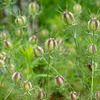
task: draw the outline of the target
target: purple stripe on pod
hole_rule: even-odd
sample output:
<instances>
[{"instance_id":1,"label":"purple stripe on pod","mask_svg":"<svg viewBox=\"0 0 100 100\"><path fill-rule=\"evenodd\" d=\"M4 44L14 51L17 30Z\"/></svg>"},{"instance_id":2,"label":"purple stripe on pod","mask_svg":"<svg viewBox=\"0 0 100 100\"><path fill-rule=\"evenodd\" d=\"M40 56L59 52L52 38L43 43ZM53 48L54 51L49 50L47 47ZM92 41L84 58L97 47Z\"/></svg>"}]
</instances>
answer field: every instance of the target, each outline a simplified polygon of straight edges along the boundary
<instances>
[{"instance_id":1,"label":"purple stripe on pod","mask_svg":"<svg viewBox=\"0 0 100 100\"><path fill-rule=\"evenodd\" d=\"M38 10L38 4L35 2L36 9Z\"/></svg>"},{"instance_id":2,"label":"purple stripe on pod","mask_svg":"<svg viewBox=\"0 0 100 100\"><path fill-rule=\"evenodd\" d=\"M72 21L73 21L73 19L70 13L66 11L66 12L69 16Z\"/></svg>"},{"instance_id":3,"label":"purple stripe on pod","mask_svg":"<svg viewBox=\"0 0 100 100\"><path fill-rule=\"evenodd\" d=\"M22 80L22 76L20 72L20 80Z\"/></svg>"},{"instance_id":4,"label":"purple stripe on pod","mask_svg":"<svg viewBox=\"0 0 100 100\"><path fill-rule=\"evenodd\" d=\"M88 46L88 54L89 52L89 51L91 44Z\"/></svg>"},{"instance_id":5,"label":"purple stripe on pod","mask_svg":"<svg viewBox=\"0 0 100 100\"><path fill-rule=\"evenodd\" d=\"M41 49L38 47L36 47L37 50L41 53L42 53Z\"/></svg>"},{"instance_id":6,"label":"purple stripe on pod","mask_svg":"<svg viewBox=\"0 0 100 100\"><path fill-rule=\"evenodd\" d=\"M61 84L59 80L59 76L56 76L56 81L58 86L62 85Z\"/></svg>"},{"instance_id":7,"label":"purple stripe on pod","mask_svg":"<svg viewBox=\"0 0 100 100\"><path fill-rule=\"evenodd\" d=\"M56 44L55 45L55 40L53 39L52 38L53 42L53 50L55 48Z\"/></svg>"},{"instance_id":8,"label":"purple stripe on pod","mask_svg":"<svg viewBox=\"0 0 100 100\"><path fill-rule=\"evenodd\" d=\"M64 12L64 17L66 20L66 12Z\"/></svg>"},{"instance_id":9,"label":"purple stripe on pod","mask_svg":"<svg viewBox=\"0 0 100 100\"><path fill-rule=\"evenodd\" d=\"M62 76L58 76L62 79L63 83L65 83L65 81L63 77Z\"/></svg>"},{"instance_id":10,"label":"purple stripe on pod","mask_svg":"<svg viewBox=\"0 0 100 100\"><path fill-rule=\"evenodd\" d=\"M97 29L98 25L98 23L96 19L97 18L94 18L95 24L95 29Z\"/></svg>"},{"instance_id":11,"label":"purple stripe on pod","mask_svg":"<svg viewBox=\"0 0 100 100\"><path fill-rule=\"evenodd\" d=\"M92 18L89 23L89 27L91 30L91 24L93 20L93 18Z\"/></svg>"},{"instance_id":12,"label":"purple stripe on pod","mask_svg":"<svg viewBox=\"0 0 100 100\"><path fill-rule=\"evenodd\" d=\"M18 72L16 72L14 76L14 80L16 80L18 76Z\"/></svg>"},{"instance_id":13,"label":"purple stripe on pod","mask_svg":"<svg viewBox=\"0 0 100 100\"><path fill-rule=\"evenodd\" d=\"M33 3L31 3L31 7L33 10Z\"/></svg>"}]
</instances>

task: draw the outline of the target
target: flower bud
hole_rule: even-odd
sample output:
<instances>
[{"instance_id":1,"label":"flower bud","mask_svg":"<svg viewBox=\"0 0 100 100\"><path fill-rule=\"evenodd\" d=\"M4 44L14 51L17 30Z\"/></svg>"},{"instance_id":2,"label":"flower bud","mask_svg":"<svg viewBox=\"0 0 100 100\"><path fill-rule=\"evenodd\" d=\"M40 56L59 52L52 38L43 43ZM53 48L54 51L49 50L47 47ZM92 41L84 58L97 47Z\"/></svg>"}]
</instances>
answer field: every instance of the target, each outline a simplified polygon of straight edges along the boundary
<instances>
[{"instance_id":1,"label":"flower bud","mask_svg":"<svg viewBox=\"0 0 100 100\"><path fill-rule=\"evenodd\" d=\"M99 22L96 18L92 18L92 19L88 21L88 29L93 32L95 32L99 27Z\"/></svg>"},{"instance_id":2,"label":"flower bud","mask_svg":"<svg viewBox=\"0 0 100 100\"><path fill-rule=\"evenodd\" d=\"M47 29L43 29L41 32L41 36L46 37L48 36L48 30Z\"/></svg>"},{"instance_id":3,"label":"flower bud","mask_svg":"<svg viewBox=\"0 0 100 100\"><path fill-rule=\"evenodd\" d=\"M38 41L37 37L35 36L33 36L29 38L29 42L32 44L36 44Z\"/></svg>"},{"instance_id":4,"label":"flower bud","mask_svg":"<svg viewBox=\"0 0 100 100\"><path fill-rule=\"evenodd\" d=\"M43 55L44 51L41 47L37 46L39 47L34 48L34 55L37 57L41 57Z\"/></svg>"},{"instance_id":5,"label":"flower bud","mask_svg":"<svg viewBox=\"0 0 100 100\"><path fill-rule=\"evenodd\" d=\"M0 52L0 59L3 59L6 55L6 53L4 52Z\"/></svg>"},{"instance_id":6,"label":"flower bud","mask_svg":"<svg viewBox=\"0 0 100 100\"><path fill-rule=\"evenodd\" d=\"M80 4L76 4L76 6L75 4L73 8L75 12L76 13L80 13L82 9L81 5Z\"/></svg>"},{"instance_id":7,"label":"flower bud","mask_svg":"<svg viewBox=\"0 0 100 100\"><path fill-rule=\"evenodd\" d=\"M13 75L15 71L14 70L15 66L12 64L10 64L7 69L8 73L12 75L12 73Z\"/></svg>"},{"instance_id":8,"label":"flower bud","mask_svg":"<svg viewBox=\"0 0 100 100\"><path fill-rule=\"evenodd\" d=\"M5 64L10 64L12 60L13 59L9 56L5 56L7 57L4 57L4 60Z\"/></svg>"},{"instance_id":9,"label":"flower bud","mask_svg":"<svg viewBox=\"0 0 100 100\"><path fill-rule=\"evenodd\" d=\"M12 48L12 44L11 41L7 40L4 40L3 45L3 47L7 49L11 49Z\"/></svg>"},{"instance_id":10,"label":"flower bud","mask_svg":"<svg viewBox=\"0 0 100 100\"><path fill-rule=\"evenodd\" d=\"M21 73L17 72L15 72L12 76L12 80L14 83L18 83L22 80L22 76Z\"/></svg>"},{"instance_id":11,"label":"flower bud","mask_svg":"<svg viewBox=\"0 0 100 100\"><path fill-rule=\"evenodd\" d=\"M36 93L36 98L39 100L45 99L44 98L45 96L45 92L41 89L39 90L37 90Z\"/></svg>"},{"instance_id":12,"label":"flower bud","mask_svg":"<svg viewBox=\"0 0 100 100\"><path fill-rule=\"evenodd\" d=\"M63 86L65 82L64 78L63 77L58 75L57 77L56 75L56 78L54 80L55 85L58 86Z\"/></svg>"},{"instance_id":13,"label":"flower bud","mask_svg":"<svg viewBox=\"0 0 100 100\"><path fill-rule=\"evenodd\" d=\"M96 92L95 96L97 100L100 100L100 91Z\"/></svg>"},{"instance_id":14,"label":"flower bud","mask_svg":"<svg viewBox=\"0 0 100 100\"><path fill-rule=\"evenodd\" d=\"M78 96L77 96L76 92L70 92L69 99L70 100L77 100Z\"/></svg>"},{"instance_id":15,"label":"flower bud","mask_svg":"<svg viewBox=\"0 0 100 100\"><path fill-rule=\"evenodd\" d=\"M15 19L15 21L16 25L20 27L24 26L24 22L25 24L23 17L19 16Z\"/></svg>"},{"instance_id":16,"label":"flower bud","mask_svg":"<svg viewBox=\"0 0 100 100\"><path fill-rule=\"evenodd\" d=\"M66 24L71 25L73 24L74 18L72 13L67 11L65 12L64 13L64 20Z\"/></svg>"},{"instance_id":17,"label":"flower bud","mask_svg":"<svg viewBox=\"0 0 100 100\"><path fill-rule=\"evenodd\" d=\"M97 52L97 46L92 44L91 43L88 47L88 53L92 55L93 54L96 52Z\"/></svg>"},{"instance_id":18,"label":"flower bud","mask_svg":"<svg viewBox=\"0 0 100 100\"><path fill-rule=\"evenodd\" d=\"M33 14L34 15L38 12L39 8L38 4L35 2L33 2L29 4L29 12Z\"/></svg>"},{"instance_id":19,"label":"flower bud","mask_svg":"<svg viewBox=\"0 0 100 100\"><path fill-rule=\"evenodd\" d=\"M8 33L5 31L1 32L1 35L0 36L2 40L4 40L8 38Z\"/></svg>"},{"instance_id":20,"label":"flower bud","mask_svg":"<svg viewBox=\"0 0 100 100\"><path fill-rule=\"evenodd\" d=\"M6 4L7 3L11 3L11 0L4 0Z\"/></svg>"},{"instance_id":21,"label":"flower bud","mask_svg":"<svg viewBox=\"0 0 100 100\"><path fill-rule=\"evenodd\" d=\"M45 43L45 49L49 51L50 52L56 49L57 45L57 42L52 38L48 39L47 39Z\"/></svg>"},{"instance_id":22,"label":"flower bud","mask_svg":"<svg viewBox=\"0 0 100 100\"><path fill-rule=\"evenodd\" d=\"M57 45L60 46L62 46L64 44L64 40L61 38L59 38L55 41L57 41Z\"/></svg>"},{"instance_id":23,"label":"flower bud","mask_svg":"<svg viewBox=\"0 0 100 100\"><path fill-rule=\"evenodd\" d=\"M22 36L22 30L17 30L15 34L17 38L21 38Z\"/></svg>"},{"instance_id":24,"label":"flower bud","mask_svg":"<svg viewBox=\"0 0 100 100\"><path fill-rule=\"evenodd\" d=\"M0 60L0 67L3 67L4 63L4 61L2 60Z\"/></svg>"},{"instance_id":25,"label":"flower bud","mask_svg":"<svg viewBox=\"0 0 100 100\"><path fill-rule=\"evenodd\" d=\"M25 81L24 82L22 85L22 87L27 93L32 87L31 82Z\"/></svg>"}]
</instances>

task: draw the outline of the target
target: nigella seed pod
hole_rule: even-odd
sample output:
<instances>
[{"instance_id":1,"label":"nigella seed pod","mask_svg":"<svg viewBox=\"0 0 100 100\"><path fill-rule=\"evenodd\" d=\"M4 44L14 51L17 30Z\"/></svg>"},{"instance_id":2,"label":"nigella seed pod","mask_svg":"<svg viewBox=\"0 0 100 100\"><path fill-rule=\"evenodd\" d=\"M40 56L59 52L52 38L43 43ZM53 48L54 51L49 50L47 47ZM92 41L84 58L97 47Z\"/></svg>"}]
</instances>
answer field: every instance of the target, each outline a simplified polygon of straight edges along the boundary
<instances>
[{"instance_id":1,"label":"nigella seed pod","mask_svg":"<svg viewBox=\"0 0 100 100\"><path fill-rule=\"evenodd\" d=\"M45 43L45 49L49 51L50 52L56 49L57 45L57 42L52 38L48 39L47 39Z\"/></svg>"},{"instance_id":2,"label":"nigella seed pod","mask_svg":"<svg viewBox=\"0 0 100 100\"><path fill-rule=\"evenodd\" d=\"M44 29L40 32L41 36L46 37L47 37L49 32L48 31L47 29Z\"/></svg>"},{"instance_id":3,"label":"nigella seed pod","mask_svg":"<svg viewBox=\"0 0 100 100\"><path fill-rule=\"evenodd\" d=\"M96 92L95 96L97 100L100 100L100 91Z\"/></svg>"},{"instance_id":4,"label":"nigella seed pod","mask_svg":"<svg viewBox=\"0 0 100 100\"><path fill-rule=\"evenodd\" d=\"M11 49L12 48L12 44L11 41L7 40L4 40L3 45L3 47L7 49Z\"/></svg>"},{"instance_id":5,"label":"nigella seed pod","mask_svg":"<svg viewBox=\"0 0 100 100\"><path fill-rule=\"evenodd\" d=\"M74 20L73 14L70 12L66 11L66 13L65 11L63 16L64 18L64 22L68 25L72 25Z\"/></svg>"},{"instance_id":6,"label":"nigella seed pod","mask_svg":"<svg viewBox=\"0 0 100 100\"><path fill-rule=\"evenodd\" d=\"M63 77L58 75L58 76L55 77L54 82L56 86L63 86L65 82L65 81Z\"/></svg>"},{"instance_id":7,"label":"nigella seed pod","mask_svg":"<svg viewBox=\"0 0 100 100\"><path fill-rule=\"evenodd\" d=\"M22 85L22 87L27 93L32 87L31 82L25 81L24 82Z\"/></svg>"},{"instance_id":8,"label":"nigella seed pod","mask_svg":"<svg viewBox=\"0 0 100 100\"><path fill-rule=\"evenodd\" d=\"M3 67L4 63L4 61L2 60L0 60L0 67Z\"/></svg>"},{"instance_id":9,"label":"nigella seed pod","mask_svg":"<svg viewBox=\"0 0 100 100\"><path fill-rule=\"evenodd\" d=\"M12 64L10 64L7 69L8 73L12 75L12 73L13 75L15 71L14 70L15 66Z\"/></svg>"},{"instance_id":10,"label":"nigella seed pod","mask_svg":"<svg viewBox=\"0 0 100 100\"><path fill-rule=\"evenodd\" d=\"M58 38L56 41L58 46L62 46L64 44L64 40L62 38Z\"/></svg>"},{"instance_id":11,"label":"nigella seed pod","mask_svg":"<svg viewBox=\"0 0 100 100\"><path fill-rule=\"evenodd\" d=\"M92 55L93 54L97 52L97 46L92 44L91 43L88 47L88 53Z\"/></svg>"},{"instance_id":12,"label":"nigella seed pod","mask_svg":"<svg viewBox=\"0 0 100 100\"><path fill-rule=\"evenodd\" d=\"M39 47L34 48L34 55L37 57L41 57L43 55L44 51L41 47L37 46Z\"/></svg>"},{"instance_id":13,"label":"nigella seed pod","mask_svg":"<svg viewBox=\"0 0 100 100\"><path fill-rule=\"evenodd\" d=\"M92 19L88 21L88 29L93 32L95 32L99 27L99 22L96 18L92 18Z\"/></svg>"},{"instance_id":14,"label":"nigella seed pod","mask_svg":"<svg viewBox=\"0 0 100 100\"><path fill-rule=\"evenodd\" d=\"M23 27L24 25L24 20L22 16L18 16L15 20L16 25L19 27Z\"/></svg>"},{"instance_id":15,"label":"nigella seed pod","mask_svg":"<svg viewBox=\"0 0 100 100\"><path fill-rule=\"evenodd\" d=\"M38 41L37 37L35 36L33 36L29 38L29 42L32 44L36 44Z\"/></svg>"},{"instance_id":16,"label":"nigella seed pod","mask_svg":"<svg viewBox=\"0 0 100 100\"><path fill-rule=\"evenodd\" d=\"M0 36L2 40L4 40L8 38L8 33L4 31L3 32L2 31Z\"/></svg>"},{"instance_id":17,"label":"nigella seed pod","mask_svg":"<svg viewBox=\"0 0 100 100\"><path fill-rule=\"evenodd\" d=\"M34 15L38 12L39 8L38 4L35 2L33 2L29 4L29 12Z\"/></svg>"},{"instance_id":18,"label":"nigella seed pod","mask_svg":"<svg viewBox=\"0 0 100 100\"><path fill-rule=\"evenodd\" d=\"M12 76L12 80L14 83L18 83L22 80L22 76L21 73L17 72L15 72Z\"/></svg>"},{"instance_id":19,"label":"nigella seed pod","mask_svg":"<svg viewBox=\"0 0 100 100\"><path fill-rule=\"evenodd\" d=\"M37 90L36 93L36 98L39 100L45 99L44 98L45 96L45 92L41 89L39 90Z\"/></svg>"},{"instance_id":20,"label":"nigella seed pod","mask_svg":"<svg viewBox=\"0 0 100 100\"><path fill-rule=\"evenodd\" d=\"M69 97L68 95L69 100L77 100L78 97L76 92L70 92Z\"/></svg>"},{"instance_id":21,"label":"nigella seed pod","mask_svg":"<svg viewBox=\"0 0 100 100\"><path fill-rule=\"evenodd\" d=\"M10 64L12 60L13 59L9 56L5 56L7 57L4 57L4 60L5 64Z\"/></svg>"},{"instance_id":22,"label":"nigella seed pod","mask_svg":"<svg viewBox=\"0 0 100 100\"><path fill-rule=\"evenodd\" d=\"M22 30L16 30L16 33L15 34L17 38L21 38L22 36Z\"/></svg>"},{"instance_id":23,"label":"nigella seed pod","mask_svg":"<svg viewBox=\"0 0 100 100\"><path fill-rule=\"evenodd\" d=\"M3 59L6 55L6 53L4 52L0 52L0 59Z\"/></svg>"},{"instance_id":24,"label":"nigella seed pod","mask_svg":"<svg viewBox=\"0 0 100 100\"><path fill-rule=\"evenodd\" d=\"M80 4L76 4L75 6L74 4L73 10L74 8L74 12L78 14L79 13L81 12L82 8Z\"/></svg>"}]
</instances>

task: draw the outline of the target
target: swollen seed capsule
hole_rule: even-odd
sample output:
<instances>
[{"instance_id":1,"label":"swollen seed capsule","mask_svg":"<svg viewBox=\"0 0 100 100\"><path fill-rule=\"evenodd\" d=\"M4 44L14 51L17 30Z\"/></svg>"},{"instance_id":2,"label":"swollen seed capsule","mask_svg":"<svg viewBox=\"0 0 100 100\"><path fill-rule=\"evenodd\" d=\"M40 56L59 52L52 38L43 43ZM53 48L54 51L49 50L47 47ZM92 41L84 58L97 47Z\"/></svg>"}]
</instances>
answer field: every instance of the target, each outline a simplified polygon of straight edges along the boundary
<instances>
[{"instance_id":1,"label":"swollen seed capsule","mask_svg":"<svg viewBox=\"0 0 100 100\"><path fill-rule=\"evenodd\" d=\"M22 36L22 30L16 30L16 33L15 34L17 38L21 38Z\"/></svg>"},{"instance_id":2,"label":"swollen seed capsule","mask_svg":"<svg viewBox=\"0 0 100 100\"><path fill-rule=\"evenodd\" d=\"M29 4L29 12L34 15L38 12L39 8L38 4L35 2L33 2Z\"/></svg>"},{"instance_id":3,"label":"swollen seed capsule","mask_svg":"<svg viewBox=\"0 0 100 100\"><path fill-rule=\"evenodd\" d=\"M4 40L8 38L8 33L4 31L3 32L2 31L0 36L2 40Z\"/></svg>"},{"instance_id":4,"label":"swollen seed capsule","mask_svg":"<svg viewBox=\"0 0 100 100\"><path fill-rule=\"evenodd\" d=\"M4 48L11 49L12 48L12 44L11 41L7 40L4 40L3 45Z\"/></svg>"},{"instance_id":5,"label":"swollen seed capsule","mask_svg":"<svg viewBox=\"0 0 100 100\"><path fill-rule=\"evenodd\" d=\"M59 38L55 41L57 41L57 45L60 46L62 46L64 44L64 40L61 38Z\"/></svg>"},{"instance_id":6,"label":"swollen seed capsule","mask_svg":"<svg viewBox=\"0 0 100 100\"><path fill-rule=\"evenodd\" d=\"M12 75L12 73L13 75L15 71L14 70L15 66L12 64L10 64L7 69L8 73Z\"/></svg>"},{"instance_id":7,"label":"swollen seed capsule","mask_svg":"<svg viewBox=\"0 0 100 100\"><path fill-rule=\"evenodd\" d=\"M47 37L49 32L48 31L47 29L43 29L41 32L41 36L46 37Z\"/></svg>"},{"instance_id":8,"label":"swollen seed capsule","mask_svg":"<svg viewBox=\"0 0 100 100\"><path fill-rule=\"evenodd\" d=\"M7 57L4 57L4 61L6 64L10 64L12 60L13 59L9 56L5 56Z\"/></svg>"},{"instance_id":9,"label":"swollen seed capsule","mask_svg":"<svg viewBox=\"0 0 100 100\"><path fill-rule=\"evenodd\" d=\"M45 96L45 92L41 89L39 90L37 90L36 93L36 98L39 100L45 99L44 98Z\"/></svg>"},{"instance_id":10,"label":"swollen seed capsule","mask_svg":"<svg viewBox=\"0 0 100 100\"><path fill-rule=\"evenodd\" d=\"M75 4L73 8L75 13L80 13L82 9L82 8L80 4L76 4L76 6Z\"/></svg>"},{"instance_id":11,"label":"swollen seed capsule","mask_svg":"<svg viewBox=\"0 0 100 100\"><path fill-rule=\"evenodd\" d=\"M0 67L3 67L4 63L4 61L2 60L0 60Z\"/></svg>"},{"instance_id":12,"label":"swollen seed capsule","mask_svg":"<svg viewBox=\"0 0 100 100\"><path fill-rule=\"evenodd\" d=\"M57 42L52 38L48 39L47 39L45 43L45 49L49 51L50 52L56 49L57 45Z\"/></svg>"},{"instance_id":13,"label":"swollen seed capsule","mask_svg":"<svg viewBox=\"0 0 100 100\"><path fill-rule=\"evenodd\" d=\"M69 97L68 96L69 100L77 100L78 97L76 92L70 92Z\"/></svg>"},{"instance_id":14,"label":"swollen seed capsule","mask_svg":"<svg viewBox=\"0 0 100 100\"><path fill-rule=\"evenodd\" d=\"M92 19L88 21L88 29L93 32L96 32L94 31L98 30L99 26L99 22L96 18L92 18Z\"/></svg>"},{"instance_id":15,"label":"swollen seed capsule","mask_svg":"<svg viewBox=\"0 0 100 100\"><path fill-rule=\"evenodd\" d=\"M12 76L12 80L14 83L18 83L22 80L22 76L21 73L17 72L15 72Z\"/></svg>"},{"instance_id":16,"label":"swollen seed capsule","mask_svg":"<svg viewBox=\"0 0 100 100\"><path fill-rule=\"evenodd\" d=\"M4 52L0 52L0 59L3 59L6 55L6 53Z\"/></svg>"},{"instance_id":17,"label":"swollen seed capsule","mask_svg":"<svg viewBox=\"0 0 100 100\"><path fill-rule=\"evenodd\" d=\"M63 77L58 75L58 76L55 77L54 82L56 86L63 86L65 82L65 81Z\"/></svg>"},{"instance_id":18,"label":"swollen seed capsule","mask_svg":"<svg viewBox=\"0 0 100 100\"><path fill-rule=\"evenodd\" d=\"M92 55L93 54L97 52L97 46L92 44L91 43L88 47L88 53Z\"/></svg>"},{"instance_id":19,"label":"swollen seed capsule","mask_svg":"<svg viewBox=\"0 0 100 100\"><path fill-rule=\"evenodd\" d=\"M19 16L15 19L15 21L16 25L20 27L24 26L24 21L23 17Z\"/></svg>"},{"instance_id":20,"label":"swollen seed capsule","mask_svg":"<svg viewBox=\"0 0 100 100\"><path fill-rule=\"evenodd\" d=\"M31 82L25 81L24 82L22 85L22 87L27 93L32 87Z\"/></svg>"},{"instance_id":21,"label":"swollen seed capsule","mask_svg":"<svg viewBox=\"0 0 100 100\"><path fill-rule=\"evenodd\" d=\"M41 57L43 55L44 51L41 47L37 46L39 47L34 48L34 55L37 57Z\"/></svg>"},{"instance_id":22,"label":"swollen seed capsule","mask_svg":"<svg viewBox=\"0 0 100 100\"><path fill-rule=\"evenodd\" d=\"M32 44L36 44L38 41L37 37L35 36L33 36L29 38L29 42Z\"/></svg>"},{"instance_id":23,"label":"swollen seed capsule","mask_svg":"<svg viewBox=\"0 0 100 100\"><path fill-rule=\"evenodd\" d=\"M96 92L95 96L97 100L100 100L100 91Z\"/></svg>"},{"instance_id":24,"label":"swollen seed capsule","mask_svg":"<svg viewBox=\"0 0 100 100\"><path fill-rule=\"evenodd\" d=\"M74 20L73 14L70 12L67 11L63 13L65 14L63 15L65 23L69 25L72 25Z\"/></svg>"}]
</instances>

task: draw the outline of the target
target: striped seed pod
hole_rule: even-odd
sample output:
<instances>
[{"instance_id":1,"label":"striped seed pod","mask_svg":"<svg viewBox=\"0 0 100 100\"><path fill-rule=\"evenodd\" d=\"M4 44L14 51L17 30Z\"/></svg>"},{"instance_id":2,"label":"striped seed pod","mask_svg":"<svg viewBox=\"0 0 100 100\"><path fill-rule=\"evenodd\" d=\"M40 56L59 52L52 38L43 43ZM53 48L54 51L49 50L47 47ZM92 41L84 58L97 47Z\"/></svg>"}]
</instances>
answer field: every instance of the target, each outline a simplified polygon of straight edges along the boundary
<instances>
[{"instance_id":1,"label":"striped seed pod","mask_svg":"<svg viewBox=\"0 0 100 100\"><path fill-rule=\"evenodd\" d=\"M65 81L63 77L58 75L58 76L55 77L54 82L56 86L63 86L65 82Z\"/></svg>"},{"instance_id":2,"label":"striped seed pod","mask_svg":"<svg viewBox=\"0 0 100 100\"><path fill-rule=\"evenodd\" d=\"M57 42L52 38L48 39L47 39L45 43L45 49L49 51L50 52L56 49L57 45Z\"/></svg>"},{"instance_id":3,"label":"striped seed pod","mask_svg":"<svg viewBox=\"0 0 100 100\"><path fill-rule=\"evenodd\" d=\"M72 25L74 20L73 14L70 12L67 11L63 13L65 14L63 15L65 23L68 25Z\"/></svg>"},{"instance_id":4,"label":"striped seed pod","mask_svg":"<svg viewBox=\"0 0 100 100\"><path fill-rule=\"evenodd\" d=\"M7 57L4 57L4 60L5 64L10 64L12 60L13 59L9 56L5 56Z\"/></svg>"},{"instance_id":5,"label":"striped seed pod","mask_svg":"<svg viewBox=\"0 0 100 100\"><path fill-rule=\"evenodd\" d=\"M76 92L70 92L69 97L68 95L69 100L77 100L78 97Z\"/></svg>"},{"instance_id":6,"label":"striped seed pod","mask_svg":"<svg viewBox=\"0 0 100 100\"><path fill-rule=\"evenodd\" d=\"M36 44L38 41L37 37L35 36L33 36L29 38L29 42L32 44Z\"/></svg>"},{"instance_id":7,"label":"striped seed pod","mask_svg":"<svg viewBox=\"0 0 100 100\"><path fill-rule=\"evenodd\" d=\"M15 72L12 76L12 80L14 83L18 83L22 80L22 76L21 73L17 72Z\"/></svg>"},{"instance_id":8,"label":"striped seed pod","mask_svg":"<svg viewBox=\"0 0 100 100\"><path fill-rule=\"evenodd\" d=\"M0 36L2 41L3 40L4 40L8 38L8 33L4 31L2 31Z\"/></svg>"},{"instance_id":9,"label":"striped seed pod","mask_svg":"<svg viewBox=\"0 0 100 100\"><path fill-rule=\"evenodd\" d=\"M0 67L3 67L4 63L4 61L2 60L0 60Z\"/></svg>"},{"instance_id":10,"label":"striped seed pod","mask_svg":"<svg viewBox=\"0 0 100 100\"><path fill-rule=\"evenodd\" d=\"M22 16L18 16L15 20L16 25L19 27L25 26L24 25L24 20Z\"/></svg>"},{"instance_id":11,"label":"striped seed pod","mask_svg":"<svg viewBox=\"0 0 100 100\"><path fill-rule=\"evenodd\" d=\"M39 100L45 99L44 98L45 96L45 92L41 89L39 90L37 90L36 93L36 98Z\"/></svg>"},{"instance_id":12,"label":"striped seed pod","mask_svg":"<svg viewBox=\"0 0 100 100\"><path fill-rule=\"evenodd\" d=\"M60 46L62 46L64 44L64 40L61 38L59 38L55 41L57 41L57 45Z\"/></svg>"},{"instance_id":13,"label":"striped seed pod","mask_svg":"<svg viewBox=\"0 0 100 100\"><path fill-rule=\"evenodd\" d=\"M4 52L0 52L0 59L3 59L6 55L6 53Z\"/></svg>"},{"instance_id":14,"label":"striped seed pod","mask_svg":"<svg viewBox=\"0 0 100 100\"><path fill-rule=\"evenodd\" d=\"M99 22L96 18L92 18L92 19L88 21L88 29L93 32L96 32L94 31L98 30L99 26Z\"/></svg>"},{"instance_id":15,"label":"striped seed pod","mask_svg":"<svg viewBox=\"0 0 100 100\"><path fill-rule=\"evenodd\" d=\"M49 32L48 31L47 29L43 29L40 34L42 35L40 36L47 37Z\"/></svg>"},{"instance_id":16,"label":"striped seed pod","mask_svg":"<svg viewBox=\"0 0 100 100\"><path fill-rule=\"evenodd\" d=\"M4 40L3 45L3 47L7 49L11 49L12 48L12 44L11 41L7 40Z\"/></svg>"},{"instance_id":17,"label":"striped seed pod","mask_svg":"<svg viewBox=\"0 0 100 100\"><path fill-rule=\"evenodd\" d=\"M92 55L93 54L97 52L97 46L92 44L91 43L88 47L88 53Z\"/></svg>"},{"instance_id":18,"label":"striped seed pod","mask_svg":"<svg viewBox=\"0 0 100 100\"><path fill-rule=\"evenodd\" d=\"M8 73L12 75L12 73L13 75L15 71L14 70L15 66L12 64L10 64L7 69Z\"/></svg>"},{"instance_id":19,"label":"striped seed pod","mask_svg":"<svg viewBox=\"0 0 100 100\"><path fill-rule=\"evenodd\" d=\"M96 92L95 96L97 100L100 100L100 91Z\"/></svg>"},{"instance_id":20,"label":"striped seed pod","mask_svg":"<svg viewBox=\"0 0 100 100\"><path fill-rule=\"evenodd\" d=\"M22 85L22 87L27 93L32 87L31 82L25 81L24 82Z\"/></svg>"},{"instance_id":21,"label":"striped seed pod","mask_svg":"<svg viewBox=\"0 0 100 100\"><path fill-rule=\"evenodd\" d=\"M38 4L35 2L33 2L29 4L29 12L34 15L38 12L39 8Z\"/></svg>"},{"instance_id":22,"label":"striped seed pod","mask_svg":"<svg viewBox=\"0 0 100 100\"><path fill-rule=\"evenodd\" d=\"M15 34L17 38L21 38L22 36L22 30L19 29L18 31L17 29Z\"/></svg>"},{"instance_id":23,"label":"striped seed pod","mask_svg":"<svg viewBox=\"0 0 100 100\"><path fill-rule=\"evenodd\" d=\"M78 14L79 13L81 13L82 9L81 5L79 4L75 4L73 8L74 12Z\"/></svg>"},{"instance_id":24,"label":"striped seed pod","mask_svg":"<svg viewBox=\"0 0 100 100\"><path fill-rule=\"evenodd\" d=\"M39 47L34 48L34 52L33 50L35 56L37 57L41 57L43 55L44 51L41 47L37 46Z\"/></svg>"}]
</instances>

